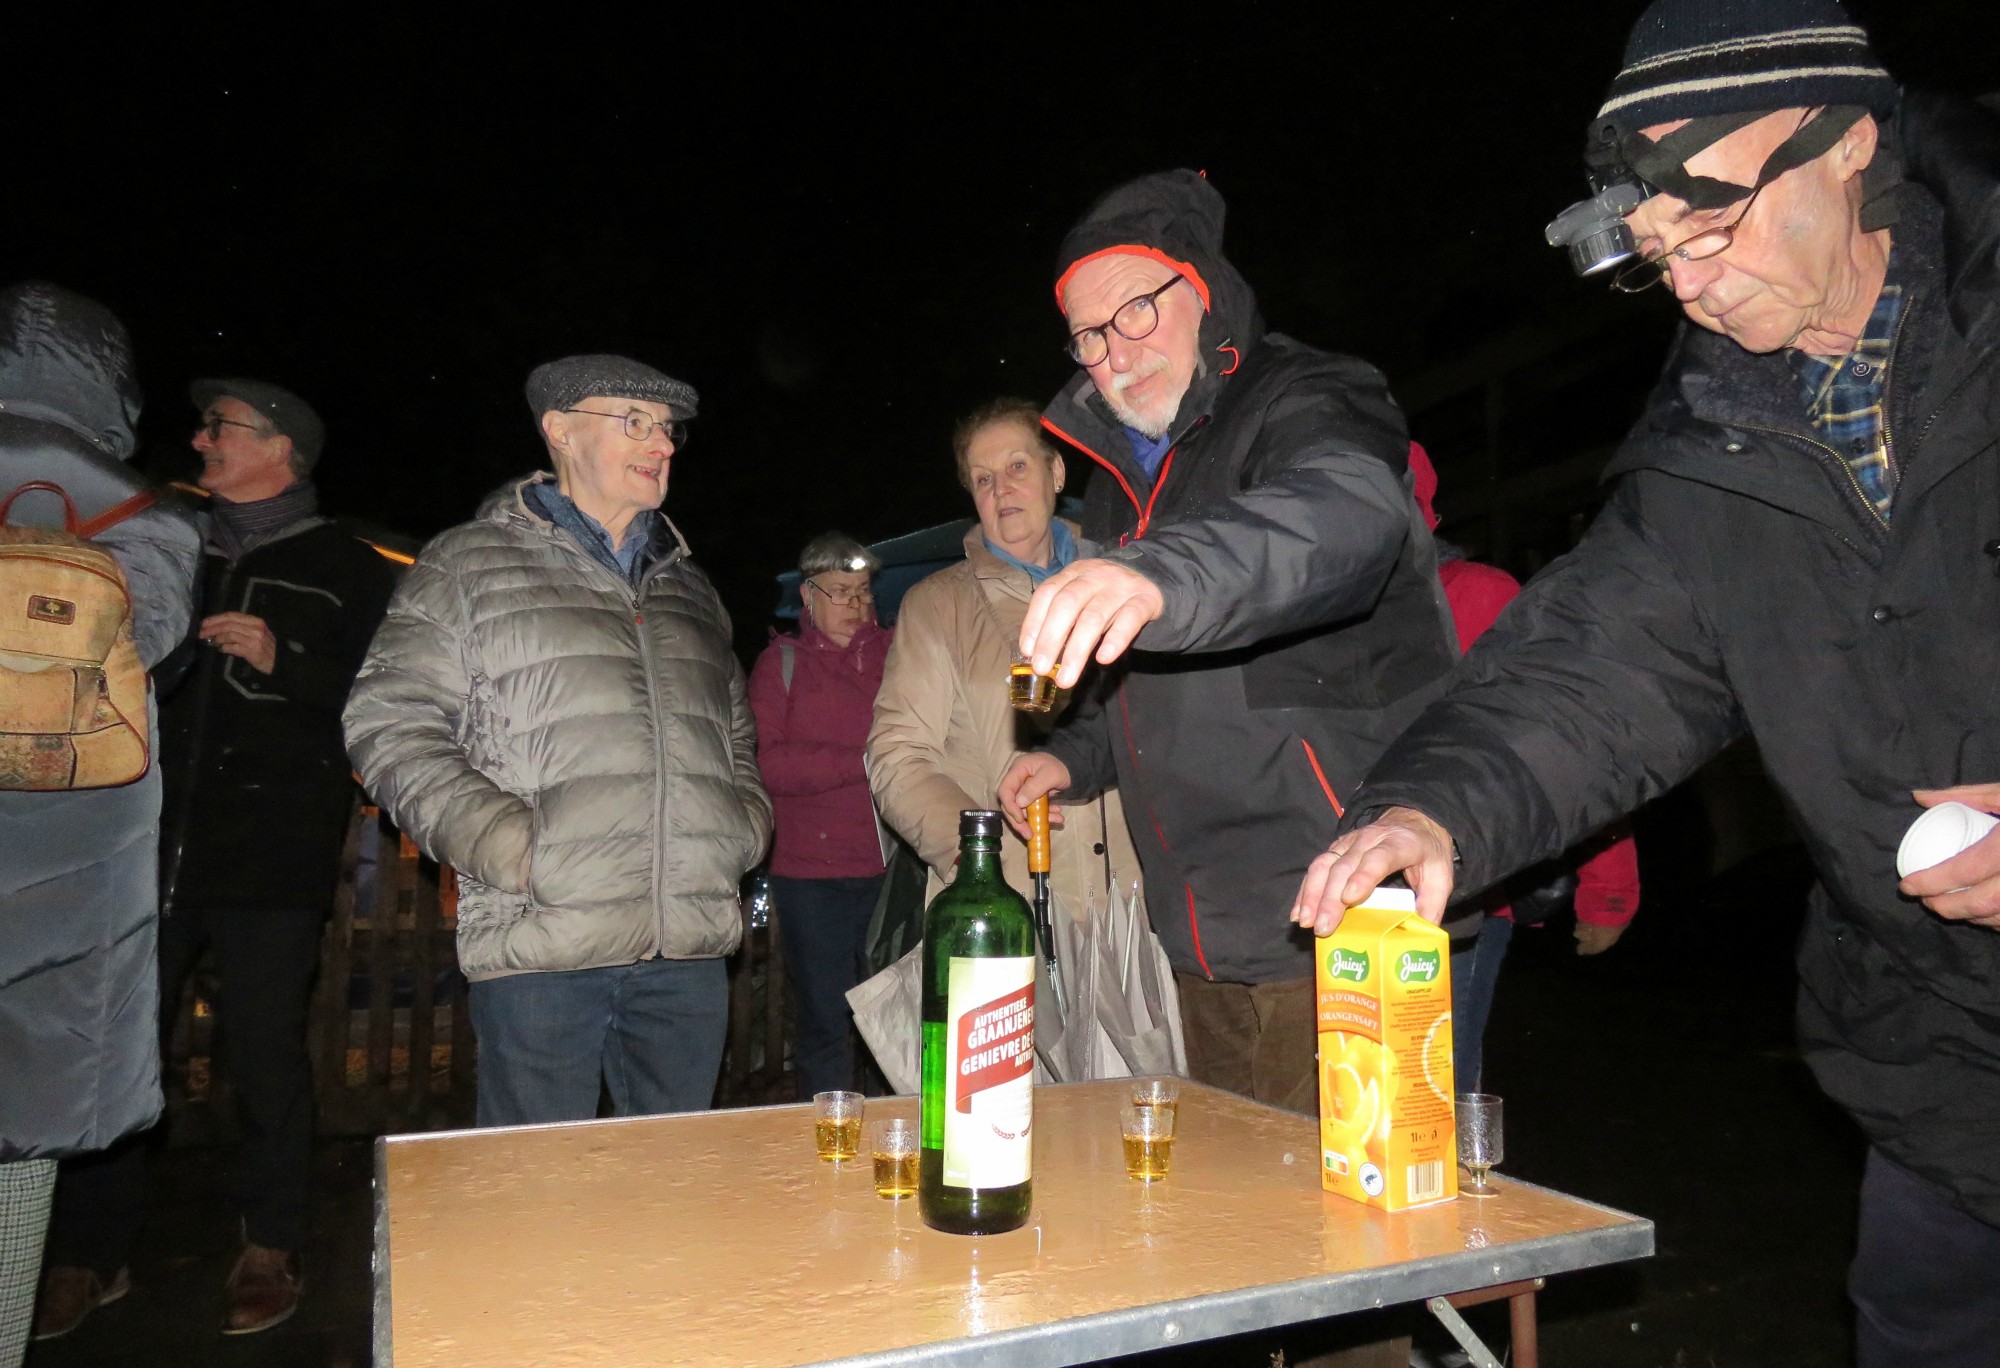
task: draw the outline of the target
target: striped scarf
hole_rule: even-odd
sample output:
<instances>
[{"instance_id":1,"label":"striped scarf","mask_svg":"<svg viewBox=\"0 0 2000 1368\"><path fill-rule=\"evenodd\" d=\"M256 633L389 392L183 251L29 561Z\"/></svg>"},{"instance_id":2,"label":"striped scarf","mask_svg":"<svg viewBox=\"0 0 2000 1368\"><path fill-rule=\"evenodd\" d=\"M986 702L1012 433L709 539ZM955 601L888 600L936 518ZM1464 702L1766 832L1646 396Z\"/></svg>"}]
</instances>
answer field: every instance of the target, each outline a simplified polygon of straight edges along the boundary
<instances>
[{"instance_id":1,"label":"striped scarf","mask_svg":"<svg viewBox=\"0 0 2000 1368\"><path fill-rule=\"evenodd\" d=\"M211 501L211 520L207 548L233 563L270 539L281 530L316 514L318 508L316 488L311 481L301 479L273 497L238 504L216 495Z\"/></svg>"}]
</instances>

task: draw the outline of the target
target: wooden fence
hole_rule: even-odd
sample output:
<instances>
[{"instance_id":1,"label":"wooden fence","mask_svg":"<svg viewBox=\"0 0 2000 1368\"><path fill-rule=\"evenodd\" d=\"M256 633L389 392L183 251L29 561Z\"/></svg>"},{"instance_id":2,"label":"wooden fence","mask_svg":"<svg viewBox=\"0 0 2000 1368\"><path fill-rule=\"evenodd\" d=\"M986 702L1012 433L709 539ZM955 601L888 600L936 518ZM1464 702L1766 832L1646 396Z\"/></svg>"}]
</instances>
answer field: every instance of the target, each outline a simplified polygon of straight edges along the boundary
<instances>
[{"instance_id":1,"label":"wooden fence","mask_svg":"<svg viewBox=\"0 0 2000 1368\"><path fill-rule=\"evenodd\" d=\"M309 1017L308 1044L314 1070L318 1128L322 1134L367 1135L470 1125L473 1113L476 1049L455 954L456 875L424 857L372 807L359 808L350 829L333 913L326 927ZM771 929L747 927L742 946L728 961L730 992L729 1031L716 1105L749 1105L790 1100L789 1025L781 952ZM167 1093L176 1142L223 1139L235 1131L234 1110L217 1054L228 1049L216 1029L214 971L204 960L184 995L168 1045Z\"/></svg>"}]
</instances>

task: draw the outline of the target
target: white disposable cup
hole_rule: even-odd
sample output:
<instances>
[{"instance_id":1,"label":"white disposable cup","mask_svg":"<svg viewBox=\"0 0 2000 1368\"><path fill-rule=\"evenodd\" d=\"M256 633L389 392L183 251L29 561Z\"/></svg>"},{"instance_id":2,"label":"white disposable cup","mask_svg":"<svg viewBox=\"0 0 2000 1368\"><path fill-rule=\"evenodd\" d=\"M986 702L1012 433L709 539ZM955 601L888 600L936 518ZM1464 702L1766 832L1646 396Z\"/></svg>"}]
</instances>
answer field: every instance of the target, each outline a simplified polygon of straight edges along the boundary
<instances>
[{"instance_id":1,"label":"white disposable cup","mask_svg":"<svg viewBox=\"0 0 2000 1368\"><path fill-rule=\"evenodd\" d=\"M1957 802L1945 802L1926 810L1910 826L1899 846L1896 863L1899 876L1905 878L1950 859L1980 840L2000 824L2000 818Z\"/></svg>"}]
</instances>

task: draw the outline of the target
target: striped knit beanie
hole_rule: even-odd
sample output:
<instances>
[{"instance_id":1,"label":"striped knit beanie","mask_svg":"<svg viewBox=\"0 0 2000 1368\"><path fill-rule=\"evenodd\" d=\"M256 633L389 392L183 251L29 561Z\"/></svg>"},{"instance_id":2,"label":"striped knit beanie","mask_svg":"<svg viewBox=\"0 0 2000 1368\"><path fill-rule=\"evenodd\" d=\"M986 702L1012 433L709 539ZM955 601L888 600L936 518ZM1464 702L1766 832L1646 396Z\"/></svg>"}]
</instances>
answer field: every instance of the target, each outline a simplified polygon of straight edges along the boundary
<instances>
[{"instance_id":1,"label":"striped knit beanie","mask_svg":"<svg viewBox=\"0 0 2000 1368\"><path fill-rule=\"evenodd\" d=\"M1712 115L1821 106L1866 106L1880 117L1894 109L1897 86L1872 52L1865 33L1834 0L1654 0L1629 35L1623 63L1597 116L1627 130Z\"/></svg>"}]
</instances>

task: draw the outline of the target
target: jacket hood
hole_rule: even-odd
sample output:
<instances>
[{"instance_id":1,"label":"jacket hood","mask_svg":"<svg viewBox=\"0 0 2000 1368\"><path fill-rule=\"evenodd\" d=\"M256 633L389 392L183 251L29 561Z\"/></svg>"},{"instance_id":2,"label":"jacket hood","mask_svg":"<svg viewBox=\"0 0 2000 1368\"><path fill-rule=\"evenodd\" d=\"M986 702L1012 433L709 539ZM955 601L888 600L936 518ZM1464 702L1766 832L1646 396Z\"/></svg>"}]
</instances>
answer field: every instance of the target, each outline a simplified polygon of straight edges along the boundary
<instances>
[{"instance_id":1,"label":"jacket hood","mask_svg":"<svg viewBox=\"0 0 2000 1368\"><path fill-rule=\"evenodd\" d=\"M1429 528L1435 531L1440 521L1433 506L1438 486L1438 477L1425 449L1413 440L1408 448L1408 463L1414 484L1414 496Z\"/></svg>"},{"instance_id":2,"label":"jacket hood","mask_svg":"<svg viewBox=\"0 0 2000 1368\"><path fill-rule=\"evenodd\" d=\"M1222 252L1226 203L1201 172L1179 170L1146 175L1117 187L1101 198L1064 237L1056 265L1055 298L1060 310L1067 281L1079 266L1104 255L1127 253L1152 257L1187 276L1205 305L1205 314L1199 338L1203 363L1225 375L1235 369L1245 352L1265 331L1253 291Z\"/></svg>"},{"instance_id":3,"label":"jacket hood","mask_svg":"<svg viewBox=\"0 0 2000 1368\"><path fill-rule=\"evenodd\" d=\"M28 282L0 291L0 409L67 428L119 460L129 459L136 447L136 425L142 404L127 330L111 311L95 301L48 283Z\"/></svg>"}]
</instances>

